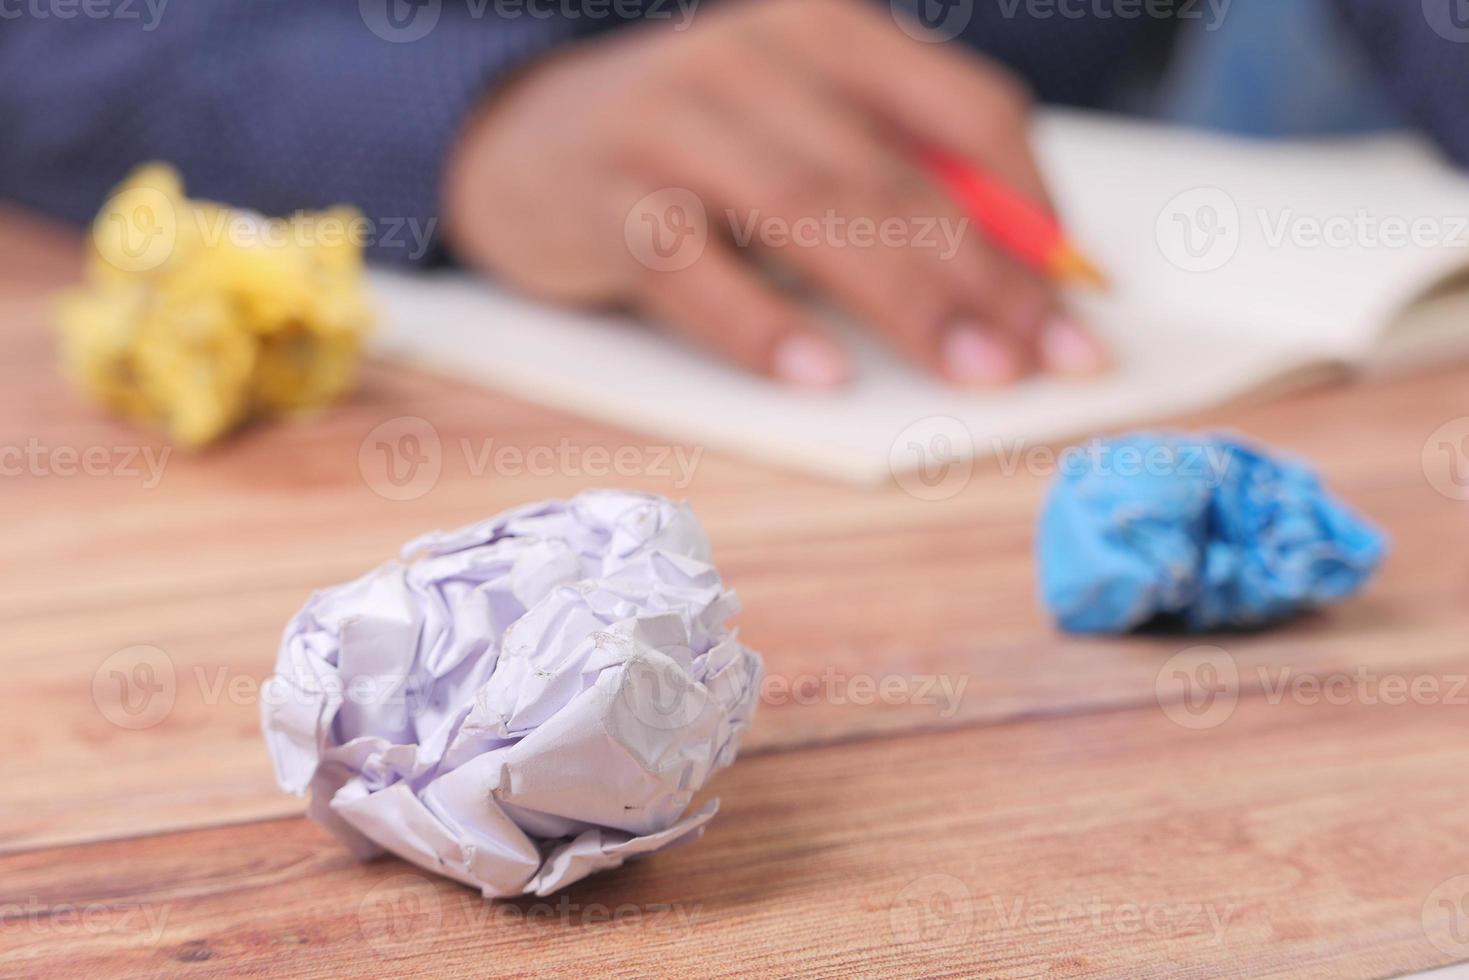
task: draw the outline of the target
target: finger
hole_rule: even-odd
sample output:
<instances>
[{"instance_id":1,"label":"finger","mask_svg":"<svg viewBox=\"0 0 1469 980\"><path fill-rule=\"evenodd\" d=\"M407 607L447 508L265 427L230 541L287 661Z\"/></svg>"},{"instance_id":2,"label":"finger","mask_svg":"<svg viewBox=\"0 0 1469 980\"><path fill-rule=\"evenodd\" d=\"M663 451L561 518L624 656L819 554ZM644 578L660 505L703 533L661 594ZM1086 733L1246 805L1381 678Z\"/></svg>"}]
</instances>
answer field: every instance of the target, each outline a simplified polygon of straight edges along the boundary
<instances>
[{"instance_id":1,"label":"finger","mask_svg":"<svg viewBox=\"0 0 1469 980\"><path fill-rule=\"evenodd\" d=\"M836 0L817 0L829 8L818 33L807 27L765 39L769 51L789 50L803 67L822 74L910 137L950 148L987 168L1046 208L1050 203L1030 147L1028 98L1009 74L985 62L937 45L918 42L863 6ZM990 300L979 305L983 314L1049 371L1071 374L1093 373L1106 367L1106 352L1085 324L1062 309L1054 286L1037 272L1004 254L981 263L975 247L960 264ZM845 43L850 43L854 56L837 57ZM978 247L980 236L971 233L970 240Z\"/></svg>"},{"instance_id":2,"label":"finger","mask_svg":"<svg viewBox=\"0 0 1469 980\"><path fill-rule=\"evenodd\" d=\"M685 268L665 272L651 271L642 280L636 303L644 313L729 360L751 370L803 387L835 387L847 381L851 368L843 349L806 313L766 283L731 248L720 240L710 240L698 258Z\"/></svg>"},{"instance_id":3,"label":"finger","mask_svg":"<svg viewBox=\"0 0 1469 980\"><path fill-rule=\"evenodd\" d=\"M921 42L906 34L891 20L865 4L843 0L808 0L801 4L778 5L768 17L788 19L783 23L755 22L764 42L791 50L794 57L876 112L897 132L953 150L986 167L1041 205L1051 207L1044 182L1029 146L1029 97L1021 83L1003 69L951 46Z\"/></svg>"},{"instance_id":4,"label":"finger","mask_svg":"<svg viewBox=\"0 0 1469 980\"><path fill-rule=\"evenodd\" d=\"M910 357L932 370L940 370L935 329L954 313L951 294L912 270L910 257L897 250L885 257L872 248L840 248L825 240L820 218L834 199L832 176L787 153L707 104L683 100L659 110L660 126L645 134L624 158L624 165L638 170L653 185L671 183L690 188L713 207L712 223L726 227L735 244L774 254L837 305L879 329Z\"/></svg>"},{"instance_id":5,"label":"finger","mask_svg":"<svg viewBox=\"0 0 1469 980\"><path fill-rule=\"evenodd\" d=\"M948 195L897 145L872 125L869 116L819 79L769 54L749 54L740 74L747 84L711 85L708 96L728 108L744 125L823 178L828 200L849 219L863 217L895 232L891 248L880 241L874 255L838 255L859 279L903 277L910 294L920 290L946 297L952 319L947 324L917 324L890 309L902 299L878 297L879 328L905 330L896 340L903 346L924 345L918 359L930 363L936 354L942 369L951 379L964 382L1002 383L1024 374L1038 359L1035 339L1039 326L1055 313L1054 295L1040 279L999 252L977 232ZM885 269L868 270L866 259L881 263ZM817 274L836 274L824 266L816 267Z\"/></svg>"}]
</instances>

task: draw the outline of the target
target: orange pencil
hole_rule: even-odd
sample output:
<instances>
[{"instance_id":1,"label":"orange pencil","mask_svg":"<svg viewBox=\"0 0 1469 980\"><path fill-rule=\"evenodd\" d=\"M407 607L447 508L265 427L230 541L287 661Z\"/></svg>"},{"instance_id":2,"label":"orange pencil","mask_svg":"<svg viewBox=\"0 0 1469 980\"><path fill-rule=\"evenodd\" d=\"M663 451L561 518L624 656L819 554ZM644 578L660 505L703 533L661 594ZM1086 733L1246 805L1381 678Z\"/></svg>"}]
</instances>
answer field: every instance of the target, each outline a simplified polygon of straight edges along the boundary
<instances>
[{"instance_id":1,"label":"orange pencil","mask_svg":"<svg viewBox=\"0 0 1469 980\"><path fill-rule=\"evenodd\" d=\"M1020 260L1062 283L1084 283L1104 290L1107 286L1106 278L1097 267L1069 243L1056 219L1042 208L990 175L953 154L934 148L920 150L921 161L992 241Z\"/></svg>"}]
</instances>

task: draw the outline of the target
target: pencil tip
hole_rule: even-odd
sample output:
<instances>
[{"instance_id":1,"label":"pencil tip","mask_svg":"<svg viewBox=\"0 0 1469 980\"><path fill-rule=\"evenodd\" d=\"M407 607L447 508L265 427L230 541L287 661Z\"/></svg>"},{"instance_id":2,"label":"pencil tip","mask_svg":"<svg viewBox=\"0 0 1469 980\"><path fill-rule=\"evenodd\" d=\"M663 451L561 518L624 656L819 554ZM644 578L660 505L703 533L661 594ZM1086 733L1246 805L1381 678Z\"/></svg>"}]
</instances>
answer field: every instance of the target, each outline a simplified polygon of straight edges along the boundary
<instances>
[{"instance_id":1,"label":"pencil tip","mask_svg":"<svg viewBox=\"0 0 1469 980\"><path fill-rule=\"evenodd\" d=\"M1051 278L1063 283L1075 283L1085 285L1101 291L1109 291L1110 284L1106 276L1099 268L1073 247L1064 243L1055 250L1048 263Z\"/></svg>"}]
</instances>

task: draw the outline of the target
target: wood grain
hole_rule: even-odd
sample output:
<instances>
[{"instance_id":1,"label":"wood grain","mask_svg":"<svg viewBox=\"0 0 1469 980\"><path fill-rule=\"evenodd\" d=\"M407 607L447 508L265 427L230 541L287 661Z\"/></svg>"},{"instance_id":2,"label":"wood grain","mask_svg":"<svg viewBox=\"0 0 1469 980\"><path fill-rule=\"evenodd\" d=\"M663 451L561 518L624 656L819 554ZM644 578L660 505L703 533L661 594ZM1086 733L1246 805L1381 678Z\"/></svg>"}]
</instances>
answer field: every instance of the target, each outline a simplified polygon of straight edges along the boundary
<instances>
[{"instance_id":1,"label":"wood grain","mask_svg":"<svg viewBox=\"0 0 1469 980\"><path fill-rule=\"evenodd\" d=\"M26 470L0 479L0 670L0 739L8 748L0 826L0 894L6 895L0 972L94 971L375 975L384 971L438 975L548 972L790 974L1071 975L1378 975L1447 961L1416 920L1429 889L1469 861L1450 829L1464 802L1447 775L1462 767L1462 705L1308 705L1271 694L1283 678L1458 679L1469 669L1465 504L1433 489L1425 469L1424 444L1439 425L1462 415L1469 368L1305 392L1282 402L1224 409L1179 424L1230 427L1311 459L1334 489L1390 532L1395 552L1367 594L1335 610L1259 635L1084 640L1057 636L1035 604L1030 531L1049 473L988 463L954 499L922 502L897 489L855 490L680 446L698 462L686 483L675 469L601 477L568 467L541 475L476 468L485 449L633 448L651 465L661 442L384 364L369 365L360 394L326 415L255 428L213 452L169 455L156 486L122 465L167 448L156 437L100 415L61 385L46 324L50 294L78 274L76 237L14 215L0 217L0 441L54 463L56 449L105 449L113 467L102 476ZM258 731L255 685L270 672L281 626L312 590L360 574L427 527L460 525L521 501L610 484L687 497L710 532L721 569L745 601L741 633L765 655L770 681L740 764L718 782L727 807L704 843L571 889L575 900L644 908L633 923L492 919L467 891L411 878L401 863L360 867L295 816L301 804L275 789ZM1088 896L1153 908L1209 901L1241 905L1223 943L1094 927L1029 928L997 913L996 897L1044 912ZM442 443L442 472L432 489L410 501L385 499L358 453L378 425L408 416L428 420ZM1174 653L1202 642L1223 645L1239 675L1237 713L1215 730L1191 732L1168 720L1185 693L1167 684ZM151 646L176 689L149 726L121 727L108 671L118 650ZM903 890L930 873L959 880L962 941L899 942L905 930L943 926L943 890ZM442 927L373 934L373 901L407 909L431 897ZM673 929L645 909L657 901L698 909L697 923ZM890 909L918 898L940 910L914 924ZM169 916L156 942L133 928L150 909ZM887 680L905 691L891 703L866 695Z\"/></svg>"},{"instance_id":2,"label":"wood grain","mask_svg":"<svg viewBox=\"0 0 1469 980\"><path fill-rule=\"evenodd\" d=\"M576 884L556 897L493 903L394 859L359 865L300 817L0 857L1 971L120 976L475 976L986 976L1379 976L1449 961L1424 934L1423 909L1442 881L1469 870L1469 843L1461 824L1469 789L1457 775L1469 757L1462 707L1303 704L1242 701L1228 721L1202 732L1181 729L1156 708L970 728L768 754L743 761L715 782L725 808L702 841Z\"/></svg>"}]
</instances>

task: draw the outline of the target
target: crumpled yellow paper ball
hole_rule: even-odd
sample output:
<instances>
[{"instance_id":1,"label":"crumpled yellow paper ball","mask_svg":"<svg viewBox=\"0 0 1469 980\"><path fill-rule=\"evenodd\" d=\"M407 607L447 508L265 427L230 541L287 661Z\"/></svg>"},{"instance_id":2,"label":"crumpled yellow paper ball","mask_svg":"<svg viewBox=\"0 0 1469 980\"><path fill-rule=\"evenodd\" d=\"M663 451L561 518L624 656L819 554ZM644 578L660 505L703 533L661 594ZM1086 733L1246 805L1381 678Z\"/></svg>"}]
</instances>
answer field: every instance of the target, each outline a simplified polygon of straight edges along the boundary
<instances>
[{"instance_id":1,"label":"crumpled yellow paper ball","mask_svg":"<svg viewBox=\"0 0 1469 980\"><path fill-rule=\"evenodd\" d=\"M115 190L93 223L87 285L61 297L56 316L65 371L78 387L107 406L141 422L162 425L176 443L193 447L211 443L252 418L325 406L352 388L362 344L373 318L364 282L361 240L365 220L351 207L279 219L186 198L178 175L170 168L156 163L139 168Z\"/></svg>"}]
</instances>

